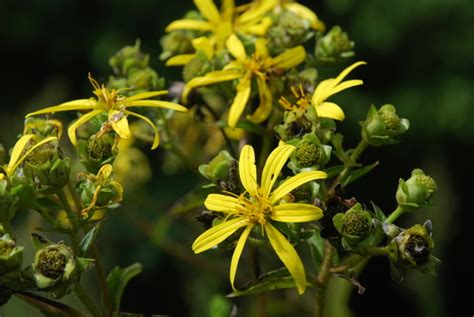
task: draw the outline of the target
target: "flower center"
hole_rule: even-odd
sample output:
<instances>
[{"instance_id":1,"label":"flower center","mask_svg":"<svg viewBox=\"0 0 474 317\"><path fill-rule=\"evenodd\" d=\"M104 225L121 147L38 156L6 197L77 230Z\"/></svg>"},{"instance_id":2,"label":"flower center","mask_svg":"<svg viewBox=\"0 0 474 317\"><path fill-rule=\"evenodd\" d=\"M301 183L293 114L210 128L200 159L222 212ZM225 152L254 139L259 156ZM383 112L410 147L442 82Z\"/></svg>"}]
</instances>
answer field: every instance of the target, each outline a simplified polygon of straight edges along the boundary
<instances>
[{"instance_id":1,"label":"flower center","mask_svg":"<svg viewBox=\"0 0 474 317\"><path fill-rule=\"evenodd\" d=\"M238 213L243 216L248 218L251 222L263 224L266 223L267 219L273 211L272 205L268 199L259 194L248 199L242 196L239 198L242 202L242 208Z\"/></svg>"}]
</instances>

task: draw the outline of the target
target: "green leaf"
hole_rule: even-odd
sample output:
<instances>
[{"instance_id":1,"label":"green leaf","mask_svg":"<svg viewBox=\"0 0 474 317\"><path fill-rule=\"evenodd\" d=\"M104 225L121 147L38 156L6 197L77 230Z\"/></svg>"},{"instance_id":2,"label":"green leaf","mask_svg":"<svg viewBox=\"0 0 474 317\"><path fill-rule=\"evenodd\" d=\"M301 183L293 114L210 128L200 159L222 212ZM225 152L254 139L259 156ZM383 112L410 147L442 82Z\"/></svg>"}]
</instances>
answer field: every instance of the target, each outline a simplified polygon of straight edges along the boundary
<instances>
[{"instance_id":1,"label":"green leaf","mask_svg":"<svg viewBox=\"0 0 474 317\"><path fill-rule=\"evenodd\" d=\"M121 298L123 294L125 288L127 284L131 279L137 275L142 272L142 265L139 263L135 263L126 268L115 267L109 274L107 278L107 283L109 290L114 310L117 311L119 310Z\"/></svg>"},{"instance_id":2,"label":"green leaf","mask_svg":"<svg viewBox=\"0 0 474 317\"><path fill-rule=\"evenodd\" d=\"M327 173L327 177L328 179L334 177L335 177L341 173L344 168L344 165L335 165L337 166L333 166L326 169L325 172Z\"/></svg>"},{"instance_id":3,"label":"green leaf","mask_svg":"<svg viewBox=\"0 0 474 317\"><path fill-rule=\"evenodd\" d=\"M344 187L348 185L359 178L363 176L369 172L376 167L379 163L377 160L376 162L370 165L351 171L348 175L343 181L342 183Z\"/></svg>"},{"instance_id":4,"label":"green leaf","mask_svg":"<svg viewBox=\"0 0 474 317\"><path fill-rule=\"evenodd\" d=\"M386 219L387 218L383 211L373 202L371 201L372 206L375 214L375 218L381 222L383 223Z\"/></svg>"},{"instance_id":5,"label":"green leaf","mask_svg":"<svg viewBox=\"0 0 474 317\"><path fill-rule=\"evenodd\" d=\"M53 317L86 317L87 315L79 311L74 308L59 302L49 299L43 297L32 293L26 292L21 293L16 293L15 296L16 296L25 302L35 307L41 311L44 316Z\"/></svg>"},{"instance_id":6,"label":"green leaf","mask_svg":"<svg viewBox=\"0 0 474 317\"><path fill-rule=\"evenodd\" d=\"M334 150L333 152L338 158L342 163L347 162L349 158L348 157L344 150L342 145L343 141L343 135L342 135L338 133L334 135L333 135L331 139L331 144L332 142Z\"/></svg>"},{"instance_id":7,"label":"green leaf","mask_svg":"<svg viewBox=\"0 0 474 317\"><path fill-rule=\"evenodd\" d=\"M262 135L264 134L264 130L261 125L256 124L251 121L244 119L245 120L240 120L236 126L237 128L241 128L249 132L251 132L255 134ZM227 126L227 123L224 125Z\"/></svg>"},{"instance_id":8,"label":"green leaf","mask_svg":"<svg viewBox=\"0 0 474 317\"><path fill-rule=\"evenodd\" d=\"M99 222L98 224L91 229L83 238L80 243L80 256L84 256L87 252L90 246L91 246L95 239L99 230L100 224Z\"/></svg>"},{"instance_id":9,"label":"green leaf","mask_svg":"<svg viewBox=\"0 0 474 317\"><path fill-rule=\"evenodd\" d=\"M321 237L320 232L315 232L313 236L308 241L310 245L313 264L315 266L315 270L319 272L323 258L324 243L324 239Z\"/></svg>"}]
</instances>

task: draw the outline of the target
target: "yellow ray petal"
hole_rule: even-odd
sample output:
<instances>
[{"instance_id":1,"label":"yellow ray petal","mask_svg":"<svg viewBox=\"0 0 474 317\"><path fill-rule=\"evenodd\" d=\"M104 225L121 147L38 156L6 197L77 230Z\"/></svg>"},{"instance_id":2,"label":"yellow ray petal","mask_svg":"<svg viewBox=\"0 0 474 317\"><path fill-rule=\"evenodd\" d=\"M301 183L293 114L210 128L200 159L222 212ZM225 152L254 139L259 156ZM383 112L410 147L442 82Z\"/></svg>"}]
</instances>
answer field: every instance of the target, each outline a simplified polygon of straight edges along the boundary
<instances>
[{"instance_id":1,"label":"yellow ray petal","mask_svg":"<svg viewBox=\"0 0 474 317\"><path fill-rule=\"evenodd\" d=\"M155 124L148 118L144 116L134 112L129 111L125 111L125 115L126 114L139 118L143 120L153 129L154 135L154 140L151 149L153 150L157 148L159 144L160 140L159 132Z\"/></svg>"},{"instance_id":2,"label":"yellow ray petal","mask_svg":"<svg viewBox=\"0 0 474 317\"><path fill-rule=\"evenodd\" d=\"M298 46L296 47L288 50L273 58L272 63L279 68L285 70L289 69L298 65L303 62L306 58L306 54L305 50L303 46Z\"/></svg>"},{"instance_id":3,"label":"yellow ray petal","mask_svg":"<svg viewBox=\"0 0 474 317\"><path fill-rule=\"evenodd\" d=\"M214 49L209 38L205 37L200 37L192 40L192 44L195 50L197 51L201 51L205 54L208 59L212 59L214 53Z\"/></svg>"},{"instance_id":4,"label":"yellow ray petal","mask_svg":"<svg viewBox=\"0 0 474 317\"><path fill-rule=\"evenodd\" d=\"M239 83L237 86L237 93L229 110L228 123L229 127L234 128L241 116L249 99L250 94L251 90L251 84L250 75L246 75Z\"/></svg>"},{"instance_id":5,"label":"yellow ray petal","mask_svg":"<svg viewBox=\"0 0 474 317\"><path fill-rule=\"evenodd\" d=\"M267 13L274 8L279 1L277 0L265 0L253 6L242 14L236 19L236 23L241 24L254 23L261 18Z\"/></svg>"},{"instance_id":6,"label":"yellow ray petal","mask_svg":"<svg viewBox=\"0 0 474 317\"><path fill-rule=\"evenodd\" d=\"M28 117L35 115L51 113L78 110L76 111L85 110L90 110L95 108L97 104L97 101L93 99L78 99L80 100L75 100L63 103L59 105L45 108L28 114L25 116Z\"/></svg>"},{"instance_id":7,"label":"yellow ray petal","mask_svg":"<svg viewBox=\"0 0 474 317\"><path fill-rule=\"evenodd\" d=\"M233 0L223 0L222 3L222 18L225 20L232 20L235 9L235 1Z\"/></svg>"},{"instance_id":8,"label":"yellow ray petal","mask_svg":"<svg viewBox=\"0 0 474 317\"><path fill-rule=\"evenodd\" d=\"M357 67L362 65L366 65L367 63L363 61L359 61L351 65L345 69L335 78L334 85L338 85L351 71Z\"/></svg>"},{"instance_id":9,"label":"yellow ray petal","mask_svg":"<svg viewBox=\"0 0 474 317\"><path fill-rule=\"evenodd\" d=\"M270 217L275 221L297 223L302 222L307 222L316 220L320 219L323 215L323 211L318 207L309 204L299 203L286 203L280 205L274 206L272 213Z\"/></svg>"},{"instance_id":10,"label":"yellow ray petal","mask_svg":"<svg viewBox=\"0 0 474 317\"><path fill-rule=\"evenodd\" d=\"M194 78L187 83L183 91L182 101L187 104L187 98L192 89L197 87L204 86L225 81L233 80L241 77L242 73L238 71L232 70L222 70L218 71L214 71L208 73L204 76Z\"/></svg>"},{"instance_id":11,"label":"yellow ray petal","mask_svg":"<svg viewBox=\"0 0 474 317\"><path fill-rule=\"evenodd\" d=\"M166 27L165 31L168 32L176 30L187 30L206 31L210 31L214 28L212 24L206 21L197 20L191 19L181 19L172 22Z\"/></svg>"},{"instance_id":12,"label":"yellow ray petal","mask_svg":"<svg viewBox=\"0 0 474 317\"><path fill-rule=\"evenodd\" d=\"M257 77L258 90L259 94L260 103L256 110L247 118L256 123L260 123L266 120L270 114L273 108L272 107L273 105L272 94L267 84L265 78Z\"/></svg>"},{"instance_id":13,"label":"yellow ray petal","mask_svg":"<svg viewBox=\"0 0 474 317\"><path fill-rule=\"evenodd\" d=\"M274 184L287 160L295 148L293 145L285 144L286 145L279 146L271 152L267 159L262 173L261 184L262 189L264 197L268 197Z\"/></svg>"},{"instance_id":14,"label":"yellow ray petal","mask_svg":"<svg viewBox=\"0 0 474 317\"><path fill-rule=\"evenodd\" d=\"M153 107L169 109L179 111L186 112L188 109L185 107L176 103L172 102L165 101L159 100L152 100L146 99L144 100L138 100L125 103L124 105L126 108L133 107Z\"/></svg>"},{"instance_id":15,"label":"yellow ray petal","mask_svg":"<svg viewBox=\"0 0 474 317\"><path fill-rule=\"evenodd\" d=\"M295 2L290 2L292 3L286 3L284 6L285 9L306 20L310 21L311 25L312 28L316 30L323 31L324 33L325 27L324 23L320 20L314 12L308 8L300 4Z\"/></svg>"},{"instance_id":16,"label":"yellow ray petal","mask_svg":"<svg viewBox=\"0 0 474 317\"><path fill-rule=\"evenodd\" d=\"M257 191L256 174L256 169L255 156L254 149L249 145L245 145L242 149L240 154L239 163L239 174L241 182L245 189L252 195L256 195Z\"/></svg>"},{"instance_id":17,"label":"yellow ray petal","mask_svg":"<svg viewBox=\"0 0 474 317\"><path fill-rule=\"evenodd\" d=\"M276 189L271 193L270 198L272 204L275 204L279 200L292 191L298 187L308 182L313 181L319 179L323 179L327 177L327 175L325 172L317 171L311 171L307 172L303 172L292 177L285 181Z\"/></svg>"},{"instance_id":18,"label":"yellow ray petal","mask_svg":"<svg viewBox=\"0 0 474 317\"><path fill-rule=\"evenodd\" d=\"M313 105L317 106L331 96L333 88L334 88L334 80L332 77L331 79L327 79L320 82L316 88L312 96L311 101Z\"/></svg>"},{"instance_id":19,"label":"yellow ray petal","mask_svg":"<svg viewBox=\"0 0 474 317\"><path fill-rule=\"evenodd\" d=\"M230 282L233 290L236 291L234 284L235 276L237 271L238 263L240 258L247 239L254 225L253 224L249 224L242 233L235 247L231 261L230 270Z\"/></svg>"},{"instance_id":20,"label":"yellow ray petal","mask_svg":"<svg viewBox=\"0 0 474 317\"><path fill-rule=\"evenodd\" d=\"M57 137L52 136L42 140L33 146L21 157L21 154L27 144L31 139L34 136L30 134L31 135L25 135L16 143L14 148L12 151L12 155L8 165L6 169L7 175L11 176L16 169L35 149L44 144L52 141L57 140Z\"/></svg>"},{"instance_id":21,"label":"yellow ray petal","mask_svg":"<svg viewBox=\"0 0 474 317\"><path fill-rule=\"evenodd\" d=\"M220 14L219 11L215 5L213 0L194 0L194 2L200 13L210 22L215 25L217 25L222 22L222 19Z\"/></svg>"},{"instance_id":22,"label":"yellow ray petal","mask_svg":"<svg viewBox=\"0 0 474 317\"><path fill-rule=\"evenodd\" d=\"M103 112L102 110L96 110L88 112L80 117L68 127L68 135L70 139L72 144L75 145L77 144L76 131L79 127L94 117Z\"/></svg>"},{"instance_id":23,"label":"yellow ray petal","mask_svg":"<svg viewBox=\"0 0 474 317\"><path fill-rule=\"evenodd\" d=\"M154 91L138 93L138 94L128 97L125 99L125 103L127 103L131 101L141 100L163 95L165 95L169 92L166 90L162 90L158 91Z\"/></svg>"},{"instance_id":24,"label":"yellow ray petal","mask_svg":"<svg viewBox=\"0 0 474 317\"><path fill-rule=\"evenodd\" d=\"M226 46L229 51L235 58L239 60L243 60L247 57L244 46L240 39L233 32L228 38L226 42Z\"/></svg>"},{"instance_id":25,"label":"yellow ray petal","mask_svg":"<svg viewBox=\"0 0 474 317\"><path fill-rule=\"evenodd\" d=\"M357 80L350 80L342 82L336 86L332 89L331 90L331 95L333 95L339 92L352 87L361 85L363 84L363 80L359 80L355 79Z\"/></svg>"},{"instance_id":26,"label":"yellow ray petal","mask_svg":"<svg viewBox=\"0 0 474 317\"><path fill-rule=\"evenodd\" d=\"M168 66L182 66L190 62L196 55L194 54L180 54L182 55L177 55L170 58L166 61L165 65Z\"/></svg>"},{"instance_id":27,"label":"yellow ray petal","mask_svg":"<svg viewBox=\"0 0 474 317\"><path fill-rule=\"evenodd\" d=\"M206 199L204 203L205 207L209 210L227 213L233 213L242 207L242 203L237 198L230 196L218 194L209 194Z\"/></svg>"},{"instance_id":28,"label":"yellow ray petal","mask_svg":"<svg viewBox=\"0 0 474 317\"><path fill-rule=\"evenodd\" d=\"M299 256L296 251L293 247L283 235L275 228L269 223L264 224L264 229L270 243L280 259L284 264L288 270L295 281L296 286L299 294L303 294L305 290L306 284L305 272L303 264Z\"/></svg>"},{"instance_id":29,"label":"yellow ray petal","mask_svg":"<svg viewBox=\"0 0 474 317\"><path fill-rule=\"evenodd\" d=\"M258 36L262 36L266 35L267 31L271 27L272 23L272 19L269 17L264 17L259 23L251 24L249 24L242 26L237 27L236 30L242 33L247 34L252 34Z\"/></svg>"},{"instance_id":30,"label":"yellow ray petal","mask_svg":"<svg viewBox=\"0 0 474 317\"><path fill-rule=\"evenodd\" d=\"M131 133L128 122L127 117L127 116L124 112L116 110L111 110L108 114L108 120L110 123L114 131L119 135L121 139L130 139L131 137Z\"/></svg>"},{"instance_id":31,"label":"yellow ray petal","mask_svg":"<svg viewBox=\"0 0 474 317\"><path fill-rule=\"evenodd\" d=\"M269 54L267 46L267 40L262 38L258 38L255 44L255 52L258 56L265 57L269 56Z\"/></svg>"},{"instance_id":32,"label":"yellow ray petal","mask_svg":"<svg viewBox=\"0 0 474 317\"><path fill-rule=\"evenodd\" d=\"M248 223L248 219L241 217L226 221L211 228L206 231L197 238L194 242L192 246L193 251L197 254L207 250L217 245L231 235L240 228L246 226Z\"/></svg>"},{"instance_id":33,"label":"yellow ray petal","mask_svg":"<svg viewBox=\"0 0 474 317\"><path fill-rule=\"evenodd\" d=\"M344 120L345 116L343 111L337 104L330 102L323 102L323 103L315 107L318 117L335 119L340 121Z\"/></svg>"}]
</instances>

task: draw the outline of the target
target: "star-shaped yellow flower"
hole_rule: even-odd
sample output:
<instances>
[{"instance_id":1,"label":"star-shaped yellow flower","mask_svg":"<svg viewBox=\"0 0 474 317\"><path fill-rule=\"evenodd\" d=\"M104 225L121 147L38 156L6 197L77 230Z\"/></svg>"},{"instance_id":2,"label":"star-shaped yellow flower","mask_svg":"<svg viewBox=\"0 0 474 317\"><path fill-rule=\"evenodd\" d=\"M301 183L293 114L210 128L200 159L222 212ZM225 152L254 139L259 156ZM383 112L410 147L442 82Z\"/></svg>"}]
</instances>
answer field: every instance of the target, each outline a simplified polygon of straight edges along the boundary
<instances>
[{"instance_id":1,"label":"star-shaped yellow flower","mask_svg":"<svg viewBox=\"0 0 474 317\"><path fill-rule=\"evenodd\" d=\"M207 250L220 243L239 229L244 228L237 243L232 257L230 269L230 281L233 288L239 259L242 253L246 241L252 230L256 225L260 225L269 242L294 279L299 293L303 293L306 286L305 270L302 262L294 248L285 237L272 225L272 221L292 223L297 222L307 222L320 219L323 213L321 209L313 205L302 203L279 203L283 197L301 185L314 180L326 178L326 173L319 171L309 171L298 174L286 180L274 190L273 187L282 169L295 147L287 144L278 147L270 154L265 164L259 186L257 179L254 149L248 145L244 146L241 152L239 162L239 172L241 183L247 191L239 196L216 194L209 194L204 204L207 209L224 213L227 217L224 222L209 229L202 234L193 242L192 249L196 254Z\"/></svg>"},{"instance_id":2,"label":"star-shaped yellow flower","mask_svg":"<svg viewBox=\"0 0 474 317\"><path fill-rule=\"evenodd\" d=\"M123 139L128 139L131 135L127 118L130 115L143 120L152 127L154 134L154 141L152 145L152 150L159 146L159 135L158 130L154 123L149 119L142 115L129 110L127 108L138 107L152 107L169 109L179 111L187 111L187 108L176 103L165 101L147 99L154 97L167 94L167 90L144 92L128 97L123 96L119 94L119 90L114 89L108 90L104 85L100 86L89 74L89 79L94 88L95 98L74 100L55 106L45 108L28 114L26 117L35 115L67 111L78 111L89 110L68 127L68 135L73 145L77 144L76 131L79 127L98 115L105 113L108 115L108 120L104 125L105 128L110 127Z\"/></svg>"},{"instance_id":3,"label":"star-shaped yellow flower","mask_svg":"<svg viewBox=\"0 0 474 317\"><path fill-rule=\"evenodd\" d=\"M255 53L249 56L246 52L243 44L239 38L233 33L228 39L226 43L227 48L235 59L225 66L223 70L209 72L204 76L194 78L187 83L183 92L183 100L186 104L188 96L192 89L203 86L236 79L240 79L237 85L237 93L230 108L228 118L228 125L233 128L237 123L241 116L249 99L251 91L251 82L253 78L257 80L260 103L258 107L249 119L257 123L264 121L268 116L272 110L273 98L267 83L268 77L281 75L285 71L303 62L306 57L305 49L301 46L290 49L275 57L270 56L267 48L265 39L257 39L255 46Z\"/></svg>"}]
</instances>

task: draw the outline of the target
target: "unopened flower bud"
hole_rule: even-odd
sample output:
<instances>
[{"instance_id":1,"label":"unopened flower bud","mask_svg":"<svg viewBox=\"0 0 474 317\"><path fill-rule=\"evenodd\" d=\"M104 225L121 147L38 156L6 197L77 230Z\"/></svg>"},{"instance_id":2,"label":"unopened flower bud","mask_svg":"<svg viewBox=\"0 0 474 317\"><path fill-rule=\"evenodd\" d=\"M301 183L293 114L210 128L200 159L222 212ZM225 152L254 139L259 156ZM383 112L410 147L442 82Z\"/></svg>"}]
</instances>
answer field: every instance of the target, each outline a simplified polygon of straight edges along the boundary
<instances>
[{"instance_id":1,"label":"unopened flower bud","mask_svg":"<svg viewBox=\"0 0 474 317\"><path fill-rule=\"evenodd\" d=\"M396 194L396 198L399 205L401 207L405 210L410 211L415 210L427 204L430 198L433 193L437 188L436 183L433 178L424 174L423 170L419 169L413 169L411 176L407 181L400 179L398 188Z\"/></svg>"},{"instance_id":2,"label":"unopened flower bud","mask_svg":"<svg viewBox=\"0 0 474 317\"><path fill-rule=\"evenodd\" d=\"M83 140L79 141L77 148L78 155L81 162L86 168L90 172L95 174L99 171L100 167L106 164L113 162L118 153L117 140L112 134L108 133L107 134L97 135L93 135L87 140Z\"/></svg>"},{"instance_id":3,"label":"unopened flower bud","mask_svg":"<svg viewBox=\"0 0 474 317\"><path fill-rule=\"evenodd\" d=\"M126 76L131 69L136 68L143 68L148 66L149 60L149 56L140 51L140 41L137 41L134 46L126 46L121 49L114 55L109 59L109 63L113 70L115 75Z\"/></svg>"},{"instance_id":4,"label":"unopened flower bud","mask_svg":"<svg viewBox=\"0 0 474 317\"><path fill-rule=\"evenodd\" d=\"M267 35L269 39L269 49L276 54L280 53L287 48L292 48L308 40L313 34L310 30L311 26L309 21L301 18L294 13L289 11L285 11L278 16L269 29Z\"/></svg>"},{"instance_id":5,"label":"unopened flower bud","mask_svg":"<svg viewBox=\"0 0 474 317\"><path fill-rule=\"evenodd\" d=\"M183 68L183 73L182 71L184 81L187 82L196 77L204 75L212 70L212 66L205 54L201 52L197 52L192 60L185 64Z\"/></svg>"},{"instance_id":6,"label":"unopened flower bud","mask_svg":"<svg viewBox=\"0 0 474 317\"><path fill-rule=\"evenodd\" d=\"M288 165L291 169L295 171L299 171L302 169L314 168L318 168L323 165L329 161L332 147L321 144L318 138L315 134L305 134L302 139L295 139L287 143L296 145L296 148L290 157L290 162Z\"/></svg>"},{"instance_id":7,"label":"unopened flower bud","mask_svg":"<svg viewBox=\"0 0 474 317\"><path fill-rule=\"evenodd\" d=\"M33 267L35 271L34 277L39 288L48 288L70 280L76 271L76 263L75 256L69 248L63 244L53 244L41 249L36 252Z\"/></svg>"},{"instance_id":8,"label":"unopened flower bud","mask_svg":"<svg viewBox=\"0 0 474 317\"><path fill-rule=\"evenodd\" d=\"M200 174L210 181L218 185L225 190L232 192L235 192L238 188L237 174L238 162L226 151L221 151L218 155L211 160L208 164L204 164L199 166L199 170Z\"/></svg>"},{"instance_id":9,"label":"unopened flower bud","mask_svg":"<svg viewBox=\"0 0 474 317\"><path fill-rule=\"evenodd\" d=\"M2 234L0 237L0 275L20 269L22 264L23 258L23 247L16 246L16 242L13 240L9 234Z\"/></svg>"},{"instance_id":10,"label":"unopened flower bud","mask_svg":"<svg viewBox=\"0 0 474 317\"><path fill-rule=\"evenodd\" d=\"M334 26L327 34L320 38L317 42L315 53L317 59L323 62L334 62L352 57L354 54L353 50L354 46L354 42L350 40L347 34L338 26Z\"/></svg>"},{"instance_id":11,"label":"unopened flower bud","mask_svg":"<svg viewBox=\"0 0 474 317\"><path fill-rule=\"evenodd\" d=\"M366 121L361 122L362 128L362 138L369 144L376 147L391 144L397 143L398 141L396 137L406 132L409 128L409 121L406 119L397 117L395 106L386 104L378 110L373 106L369 110Z\"/></svg>"},{"instance_id":12,"label":"unopened flower bud","mask_svg":"<svg viewBox=\"0 0 474 317\"><path fill-rule=\"evenodd\" d=\"M169 33L165 35L160 39L160 43L163 51L160 56L160 60L165 60L175 55L193 53L194 49L192 45L192 41L194 37L193 32L182 30L177 30Z\"/></svg>"},{"instance_id":13,"label":"unopened flower bud","mask_svg":"<svg viewBox=\"0 0 474 317\"><path fill-rule=\"evenodd\" d=\"M61 122L57 120L47 120L39 118L34 117L30 117L25 119L24 125L24 129L23 134L33 134L45 138L50 136L54 136L60 138L62 133L63 127Z\"/></svg>"},{"instance_id":14,"label":"unopened flower bud","mask_svg":"<svg viewBox=\"0 0 474 317\"><path fill-rule=\"evenodd\" d=\"M369 212L363 209L362 205L359 202L352 207L344 213L339 213L333 217L333 221L334 225L338 231L342 236L347 244L352 245L356 243L369 234L373 227L372 217Z\"/></svg>"}]
</instances>

